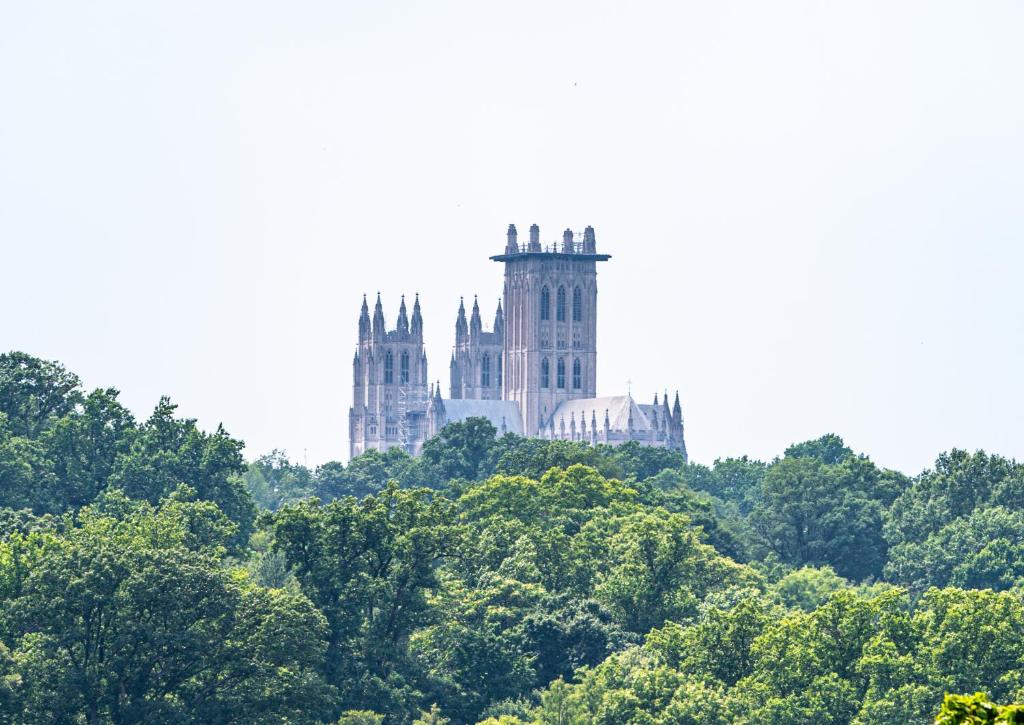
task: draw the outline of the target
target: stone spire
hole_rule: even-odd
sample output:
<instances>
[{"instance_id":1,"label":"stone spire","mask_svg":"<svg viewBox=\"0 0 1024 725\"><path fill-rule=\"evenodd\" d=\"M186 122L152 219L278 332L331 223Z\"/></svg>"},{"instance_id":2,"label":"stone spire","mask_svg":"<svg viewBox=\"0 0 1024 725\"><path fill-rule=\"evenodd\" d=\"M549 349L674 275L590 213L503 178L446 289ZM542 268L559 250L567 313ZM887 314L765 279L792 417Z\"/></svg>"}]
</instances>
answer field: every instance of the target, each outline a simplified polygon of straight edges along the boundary
<instances>
[{"instance_id":1,"label":"stone spire","mask_svg":"<svg viewBox=\"0 0 1024 725\"><path fill-rule=\"evenodd\" d=\"M471 335L476 336L482 332L482 323L478 301L476 296L474 296L474 302L470 322L470 331Z\"/></svg>"},{"instance_id":2,"label":"stone spire","mask_svg":"<svg viewBox=\"0 0 1024 725\"><path fill-rule=\"evenodd\" d=\"M409 331L409 326L406 303L405 302L404 295L401 295L401 302L397 322L397 329L400 334L407 335Z\"/></svg>"},{"instance_id":3,"label":"stone spire","mask_svg":"<svg viewBox=\"0 0 1024 725\"><path fill-rule=\"evenodd\" d=\"M508 254L515 254L519 252L519 249L517 241L517 231L514 224L510 224L507 233L507 243L505 253Z\"/></svg>"},{"instance_id":4,"label":"stone spire","mask_svg":"<svg viewBox=\"0 0 1024 725\"><path fill-rule=\"evenodd\" d=\"M528 249L529 252L540 252L541 250L539 225L533 223L530 228L530 233Z\"/></svg>"},{"instance_id":5,"label":"stone spire","mask_svg":"<svg viewBox=\"0 0 1024 725\"><path fill-rule=\"evenodd\" d=\"M375 306L372 326L373 336L383 338L386 332L380 293L378 292Z\"/></svg>"},{"instance_id":6,"label":"stone spire","mask_svg":"<svg viewBox=\"0 0 1024 725\"><path fill-rule=\"evenodd\" d=\"M504 324L504 316L501 301L499 298L495 317L493 331L499 335L499 338L502 333Z\"/></svg>"},{"instance_id":7,"label":"stone spire","mask_svg":"<svg viewBox=\"0 0 1024 725\"><path fill-rule=\"evenodd\" d=\"M460 297L460 304L456 324L456 340L458 341L466 337L468 333L468 329L463 298Z\"/></svg>"},{"instance_id":8,"label":"stone spire","mask_svg":"<svg viewBox=\"0 0 1024 725\"><path fill-rule=\"evenodd\" d=\"M655 406L659 405L659 400L657 392L656 392L654 396L653 405Z\"/></svg>"},{"instance_id":9,"label":"stone spire","mask_svg":"<svg viewBox=\"0 0 1024 725\"><path fill-rule=\"evenodd\" d=\"M360 341L364 340L369 338L371 333L371 325L366 296L364 293L359 320L359 337Z\"/></svg>"},{"instance_id":10,"label":"stone spire","mask_svg":"<svg viewBox=\"0 0 1024 725\"><path fill-rule=\"evenodd\" d=\"M563 233L562 253L573 253L573 233L571 229L567 228Z\"/></svg>"},{"instance_id":11,"label":"stone spire","mask_svg":"<svg viewBox=\"0 0 1024 725\"><path fill-rule=\"evenodd\" d=\"M677 425L682 423L682 415L680 401L678 391L676 391L675 401L673 407L672 416L674 421Z\"/></svg>"},{"instance_id":12,"label":"stone spire","mask_svg":"<svg viewBox=\"0 0 1024 725\"><path fill-rule=\"evenodd\" d=\"M423 324L418 293L416 293L414 302L411 329L412 335L418 339L422 339L423 331Z\"/></svg>"}]
</instances>

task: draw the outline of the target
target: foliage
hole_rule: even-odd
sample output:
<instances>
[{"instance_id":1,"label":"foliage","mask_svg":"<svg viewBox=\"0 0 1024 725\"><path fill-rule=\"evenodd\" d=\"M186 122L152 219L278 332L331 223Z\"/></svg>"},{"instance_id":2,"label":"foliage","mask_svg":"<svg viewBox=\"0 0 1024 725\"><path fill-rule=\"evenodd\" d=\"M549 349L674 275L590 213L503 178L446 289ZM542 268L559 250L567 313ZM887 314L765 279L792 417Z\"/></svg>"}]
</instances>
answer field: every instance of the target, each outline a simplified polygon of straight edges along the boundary
<instances>
[{"instance_id":1,"label":"foliage","mask_svg":"<svg viewBox=\"0 0 1024 725\"><path fill-rule=\"evenodd\" d=\"M325 646L326 626L322 615L303 596L265 589L238 578L219 562L235 527L211 502L190 501L188 490L155 507L116 494L81 511L77 525L64 534L14 534L0 548L0 619L4 646L10 651L16 680L5 710L18 722L199 722L314 720L328 700L329 690L318 674Z\"/></svg>"},{"instance_id":2,"label":"foliage","mask_svg":"<svg viewBox=\"0 0 1024 725\"><path fill-rule=\"evenodd\" d=\"M241 443L220 427L207 433L163 398L148 419L136 421L113 389L86 391L62 365L13 352L0 357L0 722L307 722L391 725L419 723L833 723L897 725L938 722L1015 722L1021 708L992 705L984 695L943 697L948 692L989 692L996 702L1024 701L1024 466L1000 456L952 450L915 478L880 468L833 434L793 445L770 463L739 456L702 466L664 449L497 436L488 420L470 419L446 427L415 459L398 448L307 469L279 450L244 462Z\"/></svg>"},{"instance_id":3,"label":"foliage","mask_svg":"<svg viewBox=\"0 0 1024 725\"><path fill-rule=\"evenodd\" d=\"M985 725L991 723L1019 724L1024 722L1024 705L1001 706L991 702L985 693L979 692L971 696L947 694L943 702L942 707L935 721L935 725Z\"/></svg>"}]
</instances>

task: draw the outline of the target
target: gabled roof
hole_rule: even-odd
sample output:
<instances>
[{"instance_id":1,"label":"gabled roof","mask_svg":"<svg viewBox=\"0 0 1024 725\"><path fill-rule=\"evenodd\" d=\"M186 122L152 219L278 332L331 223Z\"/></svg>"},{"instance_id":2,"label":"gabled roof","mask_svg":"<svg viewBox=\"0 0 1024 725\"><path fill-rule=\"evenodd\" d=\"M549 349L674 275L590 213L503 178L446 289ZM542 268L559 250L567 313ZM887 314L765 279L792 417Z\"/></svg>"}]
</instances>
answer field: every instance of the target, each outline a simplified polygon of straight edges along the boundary
<instances>
[{"instance_id":1,"label":"gabled roof","mask_svg":"<svg viewBox=\"0 0 1024 725\"><path fill-rule=\"evenodd\" d=\"M584 418L588 427L595 418L599 428L604 426L605 414L607 410L610 430L629 431L629 420L632 416L632 430L637 431L651 430L652 425L647 415L630 395L619 396L579 399L563 402L556 407L550 418L551 425L558 431L563 419L568 427L574 415L578 427Z\"/></svg>"},{"instance_id":2,"label":"gabled roof","mask_svg":"<svg viewBox=\"0 0 1024 725\"><path fill-rule=\"evenodd\" d=\"M488 419L495 427L500 435L505 432L523 435L523 427L519 407L515 401L503 400L443 399L443 404L445 412L446 423L461 421L471 417L483 417Z\"/></svg>"}]
</instances>

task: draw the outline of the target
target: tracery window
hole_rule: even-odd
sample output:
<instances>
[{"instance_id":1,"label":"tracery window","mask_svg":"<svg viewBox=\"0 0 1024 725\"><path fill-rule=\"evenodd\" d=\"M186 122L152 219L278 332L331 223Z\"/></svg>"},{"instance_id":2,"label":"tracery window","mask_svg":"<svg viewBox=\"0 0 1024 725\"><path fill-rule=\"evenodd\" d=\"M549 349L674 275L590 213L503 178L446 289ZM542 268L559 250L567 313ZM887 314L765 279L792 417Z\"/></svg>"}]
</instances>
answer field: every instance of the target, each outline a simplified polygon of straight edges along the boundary
<instances>
[{"instance_id":1,"label":"tracery window","mask_svg":"<svg viewBox=\"0 0 1024 725\"><path fill-rule=\"evenodd\" d=\"M580 287L575 287L573 293L573 299L572 318L574 322L578 322L582 320L582 293Z\"/></svg>"},{"instance_id":2,"label":"tracery window","mask_svg":"<svg viewBox=\"0 0 1024 725\"><path fill-rule=\"evenodd\" d=\"M408 352L403 351L400 360L400 382L403 384L409 384L409 357Z\"/></svg>"},{"instance_id":3,"label":"tracery window","mask_svg":"<svg viewBox=\"0 0 1024 725\"><path fill-rule=\"evenodd\" d=\"M560 390L565 388L565 362L563 358L559 358L557 365L557 386Z\"/></svg>"},{"instance_id":4,"label":"tracery window","mask_svg":"<svg viewBox=\"0 0 1024 725\"><path fill-rule=\"evenodd\" d=\"M393 384L393 357L391 351L387 351L385 356L384 365L384 384Z\"/></svg>"},{"instance_id":5,"label":"tracery window","mask_svg":"<svg viewBox=\"0 0 1024 725\"><path fill-rule=\"evenodd\" d=\"M501 353L496 354L496 384L498 388L501 388L503 383L503 359Z\"/></svg>"},{"instance_id":6,"label":"tracery window","mask_svg":"<svg viewBox=\"0 0 1024 725\"><path fill-rule=\"evenodd\" d=\"M482 357L481 366L481 386L486 388L490 386L490 355L486 354Z\"/></svg>"},{"instance_id":7,"label":"tracery window","mask_svg":"<svg viewBox=\"0 0 1024 725\"><path fill-rule=\"evenodd\" d=\"M548 358L543 358L541 365L541 388L546 389L550 387L550 364Z\"/></svg>"},{"instance_id":8,"label":"tracery window","mask_svg":"<svg viewBox=\"0 0 1024 725\"><path fill-rule=\"evenodd\" d=\"M545 287L541 290L540 307L541 320L544 321L550 320L550 293L548 288Z\"/></svg>"},{"instance_id":9,"label":"tracery window","mask_svg":"<svg viewBox=\"0 0 1024 725\"><path fill-rule=\"evenodd\" d=\"M582 387L581 364L579 358L575 358L573 365L573 389L579 389Z\"/></svg>"},{"instance_id":10,"label":"tracery window","mask_svg":"<svg viewBox=\"0 0 1024 725\"><path fill-rule=\"evenodd\" d=\"M564 287L560 286L557 292L556 313L557 321L566 321L566 293Z\"/></svg>"}]
</instances>

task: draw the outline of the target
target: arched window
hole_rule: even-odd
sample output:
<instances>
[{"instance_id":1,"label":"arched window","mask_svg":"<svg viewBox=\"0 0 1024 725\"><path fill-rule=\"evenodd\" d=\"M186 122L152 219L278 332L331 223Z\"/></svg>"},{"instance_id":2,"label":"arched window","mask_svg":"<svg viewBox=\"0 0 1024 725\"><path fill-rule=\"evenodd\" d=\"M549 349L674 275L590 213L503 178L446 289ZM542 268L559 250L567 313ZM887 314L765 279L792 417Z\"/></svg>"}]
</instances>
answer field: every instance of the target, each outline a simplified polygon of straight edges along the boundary
<instances>
[{"instance_id":1,"label":"arched window","mask_svg":"<svg viewBox=\"0 0 1024 725\"><path fill-rule=\"evenodd\" d=\"M582 293L580 287L575 287L573 293L573 297L572 318L574 322L578 322L582 320Z\"/></svg>"},{"instance_id":2,"label":"arched window","mask_svg":"<svg viewBox=\"0 0 1024 725\"><path fill-rule=\"evenodd\" d=\"M403 351L400 358L400 382L403 384L408 384L410 379L409 362L409 357L408 352Z\"/></svg>"},{"instance_id":3,"label":"arched window","mask_svg":"<svg viewBox=\"0 0 1024 725\"><path fill-rule=\"evenodd\" d=\"M540 306L541 320L544 321L550 320L550 293L548 288L544 287L541 291Z\"/></svg>"},{"instance_id":4,"label":"arched window","mask_svg":"<svg viewBox=\"0 0 1024 725\"><path fill-rule=\"evenodd\" d=\"M565 288L560 286L557 292L556 313L557 321L566 321L566 295Z\"/></svg>"},{"instance_id":5,"label":"arched window","mask_svg":"<svg viewBox=\"0 0 1024 725\"><path fill-rule=\"evenodd\" d=\"M576 358L573 364L573 388L579 390L582 386L581 365L580 360Z\"/></svg>"},{"instance_id":6,"label":"arched window","mask_svg":"<svg viewBox=\"0 0 1024 725\"><path fill-rule=\"evenodd\" d=\"M566 380L565 379L565 362L563 358L559 358L557 365L557 387L560 389L564 389Z\"/></svg>"},{"instance_id":7,"label":"arched window","mask_svg":"<svg viewBox=\"0 0 1024 725\"><path fill-rule=\"evenodd\" d=\"M384 365L384 384L393 384L393 357L391 351L387 351L385 356Z\"/></svg>"},{"instance_id":8,"label":"arched window","mask_svg":"<svg viewBox=\"0 0 1024 725\"><path fill-rule=\"evenodd\" d=\"M541 388L546 389L550 387L550 364L548 358L543 358L541 365Z\"/></svg>"},{"instance_id":9,"label":"arched window","mask_svg":"<svg viewBox=\"0 0 1024 725\"><path fill-rule=\"evenodd\" d=\"M482 357L481 366L481 386L486 388L490 386L490 355L486 354Z\"/></svg>"},{"instance_id":10,"label":"arched window","mask_svg":"<svg viewBox=\"0 0 1024 725\"><path fill-rule=\"evenodd\" d=\"M497 378L496 381L496 386L501 389L503 382L503 361L501 353L500 353L495 356L496 358L496 374Z\"/></svg>"}]
</instances>

